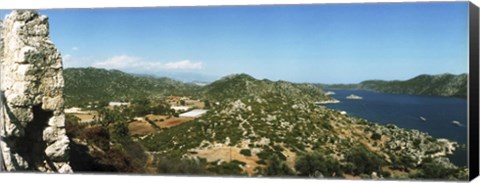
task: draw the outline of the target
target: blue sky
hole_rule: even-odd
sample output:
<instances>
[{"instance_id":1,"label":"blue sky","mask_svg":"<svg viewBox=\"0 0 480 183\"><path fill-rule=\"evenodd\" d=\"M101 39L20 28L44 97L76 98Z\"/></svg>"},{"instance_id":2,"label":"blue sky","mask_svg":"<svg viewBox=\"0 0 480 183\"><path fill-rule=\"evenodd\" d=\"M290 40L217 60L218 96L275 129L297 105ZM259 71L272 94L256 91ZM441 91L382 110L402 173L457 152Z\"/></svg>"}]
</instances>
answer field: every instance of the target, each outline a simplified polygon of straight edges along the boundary
<instances>
[{"instance_id":1,"label":"blue sky","mask_svg":"<svg viewBox=\"0 0 480 183\"><path fill-rule=\"evenodd\" d=\"M260 79L283 80L298 82L337 83L355 83L369 79L408 79L420 74L466 73L468 69L468 2L457 2L453 3L405 3L339 4L280 6L243 6L144 8L44 10L39 12L50 17L50 36L63 55L65 67L86 67L90 66L121 70L126 72L170 76L190 80L208 80L234 73L246 73Z\"/></svg>"}]
</instances>

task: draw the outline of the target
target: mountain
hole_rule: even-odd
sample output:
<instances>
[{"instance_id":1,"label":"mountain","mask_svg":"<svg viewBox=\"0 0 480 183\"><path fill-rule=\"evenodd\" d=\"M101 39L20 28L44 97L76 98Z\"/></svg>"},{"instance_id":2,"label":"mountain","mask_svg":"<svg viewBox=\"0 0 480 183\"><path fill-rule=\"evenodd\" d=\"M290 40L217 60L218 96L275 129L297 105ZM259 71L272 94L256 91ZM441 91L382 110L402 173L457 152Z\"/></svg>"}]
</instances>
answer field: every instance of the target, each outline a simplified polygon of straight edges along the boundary
<instances>
[{"instance_id":1,"label":"mountain","mask_svg":"<svg viewBox=\"0 0 480 183\"><path fill-rule=\"evenodd\" d=\"M338 89L354 89L371 90L381 92L399 94L425 95L436 96L463 97L464 99L467 95L467 91L468 75L466 74L455 75L451 74L429 75L423 74L425 75L420 75L411 79L403 81L394 80L394 81L373 80L369 80L356 84L344 84L322 85L318 85L323 88Z\"/></svg>"},{"instance_id":2,"label":"mountain","mask_svg":"<svg viewBox=\"0 0 480 183\"><path fill-rule=\"evenodd\" d=\"M133 99L140 99L168 95L194 95L195 93L200 87L193 84L189 84L163 77L159 78L151 76L144 76L134 75L115 70L110 70L94 68L68 68L63 71L65 82L65 89L64 89L66 104L67 106L84 105L88 102L95 101L100 101L104 102L113 101L129 101Z\"/></svg>"},{"instance_id":3,"label":"mountain","mask_svg":"<svg viewBox=\"0 0 480 183\"><path fill-rule=\"evenodd\" d=\"M226 76L204 87L202 91L205 97L213 101L229 100L233 100L260 97L268 98L269 97L274 97L289 98L298 100L302 100L314 102L329 99L321 89L309 84L296 84L284 81L271 81L266 79L258 80L246 74L234 74L232 75Z\"/></svg>"}]
</instances>

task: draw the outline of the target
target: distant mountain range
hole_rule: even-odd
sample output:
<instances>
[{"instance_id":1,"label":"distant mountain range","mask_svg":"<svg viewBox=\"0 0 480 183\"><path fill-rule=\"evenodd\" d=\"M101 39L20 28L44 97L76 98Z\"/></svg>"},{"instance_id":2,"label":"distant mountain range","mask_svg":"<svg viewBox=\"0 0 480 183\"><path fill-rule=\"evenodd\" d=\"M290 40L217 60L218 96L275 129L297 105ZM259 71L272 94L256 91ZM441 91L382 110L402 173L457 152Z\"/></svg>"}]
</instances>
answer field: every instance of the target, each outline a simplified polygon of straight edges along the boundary
<instances>
[{"instance_id":1,"label":"distant mountain range","mask_svg":"<svg viewBox=\"0 0 480 183\"><path fill-rule=\"evenodd\" d=\"M321 88L336 89L349 89L370 90L380 92L398 94L426 95L433 96L438 96L461 97L465 98L467 95L467 91L468 75L466 74L452 75L454 74L440 74L438 75L420 75L411 79L403 81L396 80L392 81L376 80L369 80L356 84L318 84Z\"/></svg>"},{"instance_id":2,"label":"distant mountain range","mask_svg":"<svg viewBox=\"0 0 480 183\"><path fill-rule=\"evenodd\" d=\"M370 90L387 93L441 96L466 97L467 93L467 74L454 75L452 74L430 75L421 75L411 79L403 81L397 81L369 80L356 84L316 84L312 85L306 84L295 84L285 81L258 80L246 74L237 74L224 77L212 83L201 81L183 82L165 77L158 77L147 75L128 74L117 70L110 70L94 68L68 68L64 70L65 88L65 96L67 106L74 105L84 105L88 102L95 101L127 101L133 99L138 99L154 97L160 97L168 95L184 95L196 97L203 97L211 99L242 97L252 95L253 92L268 93L272 91L281 92L280 94L285 96L290 95L294 95L300 98L305 98L313 101L321 99L325 96L321 90L315 90L314 86L326 89L351 89ZM236 82L240 80L245 82Z\"/></svg>"}]
</instances>

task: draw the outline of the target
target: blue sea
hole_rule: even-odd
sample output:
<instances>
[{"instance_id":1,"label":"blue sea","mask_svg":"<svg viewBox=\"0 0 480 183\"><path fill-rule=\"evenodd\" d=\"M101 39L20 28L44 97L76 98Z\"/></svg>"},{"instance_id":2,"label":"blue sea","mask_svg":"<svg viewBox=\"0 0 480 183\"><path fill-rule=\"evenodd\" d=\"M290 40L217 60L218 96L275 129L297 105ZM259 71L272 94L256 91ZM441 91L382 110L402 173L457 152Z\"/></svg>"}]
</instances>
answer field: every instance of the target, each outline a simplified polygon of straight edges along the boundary
<instances>
[{"instance_id":1,"label":"blue sea","mask_svg":"<svg viewBox=\"0 0 480 183\"><path fill-rule=\"evenodd\" d=\"M456 141L460 144L466 144L468 135L467 124L467 100L462 98L412 95L398 94L391 94L360 90L333 90L325 89L325 91L332 91L336 93L330 96L340 101L340 103L332 104L322 104L330 108L345 111L350 115L358 117L381 124L394 124L401 128L416 129L420 131L425 132L436 138L444 138ZM450 156L450 160L455 164L459 166L467 166L467 151L464 146L463 148L458 148L454 155ZM356 100L346 99L347 96L352 94L362 97L364 98L360 100ZM461 127L451 123L455 121L461 122Z\"/></svg>"}]
</instances>

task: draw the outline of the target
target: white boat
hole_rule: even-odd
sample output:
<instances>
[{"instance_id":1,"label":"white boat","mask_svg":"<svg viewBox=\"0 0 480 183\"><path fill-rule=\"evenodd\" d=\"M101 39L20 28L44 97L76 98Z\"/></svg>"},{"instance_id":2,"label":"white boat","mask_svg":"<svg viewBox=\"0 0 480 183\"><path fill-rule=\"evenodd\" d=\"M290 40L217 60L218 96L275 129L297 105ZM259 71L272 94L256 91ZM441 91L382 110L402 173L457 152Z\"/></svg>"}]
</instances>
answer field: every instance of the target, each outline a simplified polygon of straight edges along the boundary
<instances>
[{"instance_id":1,"label":"white boat","mask_svg":"<svg viewBox=\"0 0 480 183\"><path fill-rule=\"evenodd\" d=\"M357 100L362 99L364 98L353 94L350 95L345 98L350 99L354 99Z\"/></svg>"},{"instance_id":2,"label":"white boat","mask_svg":"<svg viewBox=\"0 0 480 183\"><path fill-rule=\"evenodd\" d=\"M459 126L463 126L462 125L459 121L452 121L452 124Z\"/></svg>"},{"instance_id":3,"label":"white boat","mask_svg":"<svg viewBox=\"0 0 480 183\"><path fill-rule=\"evenodd\" d=\"M424 117L422 116L418 117L423 121L427 121L428 120Z\"/></svg>"},{"instance_id":4,"label":"white boat","mask_svg":"<svg viewBox=\"0 0 480 183\"><path fill-rule=\"evenodd\" d=\"M324 95L328 95L326 96L331 95L335 95L336 93L332 91L328 91L324 93L326 94Z\"/></svg>"}]
</instances>

